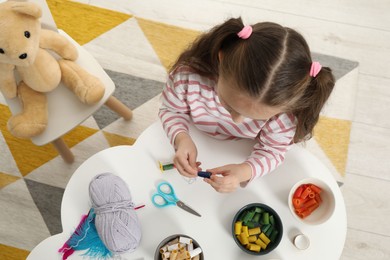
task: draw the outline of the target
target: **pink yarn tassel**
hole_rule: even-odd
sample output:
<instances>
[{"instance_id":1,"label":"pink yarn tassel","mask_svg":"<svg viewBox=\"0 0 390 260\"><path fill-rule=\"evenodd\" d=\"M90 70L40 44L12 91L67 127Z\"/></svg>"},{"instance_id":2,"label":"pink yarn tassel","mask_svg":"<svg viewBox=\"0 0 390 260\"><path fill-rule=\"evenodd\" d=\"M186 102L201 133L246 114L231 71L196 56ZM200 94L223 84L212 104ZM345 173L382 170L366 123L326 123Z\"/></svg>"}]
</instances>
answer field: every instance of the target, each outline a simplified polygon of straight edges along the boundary
<instances>
[{"instance_id":1,"label":"pink yarn tassel","mask_svg":"<svg viewBox=\"0 0 390 260\"><path fill-rule=\"evenodd\" d=\"M63 244L65 245L61 248L59 250L60 253L63 253L62 258L62 260L66 260L69 256L73 254L75 250L71 249L73 248L68 248L70 247L66 244Z\"/></svg>"},{"instance_id":2,"label":"pink yarn tassel","mask_svg":"<svg viewBox=\"0 0 390 260\"><path fill-rule=\"evenodd\" d=\"M63 253L62 260L66 260L69 256L73 254L75 250L68 245L70 239L70 237L58 251L59 253ZM87 221L88 213L87 215L83 215L80 222L77 227L74 233L74 234L78 234L78 232L85 223L86 219ZM72 235L71 238L73 235L72 233Z\"/></svg>"}]
</instances>

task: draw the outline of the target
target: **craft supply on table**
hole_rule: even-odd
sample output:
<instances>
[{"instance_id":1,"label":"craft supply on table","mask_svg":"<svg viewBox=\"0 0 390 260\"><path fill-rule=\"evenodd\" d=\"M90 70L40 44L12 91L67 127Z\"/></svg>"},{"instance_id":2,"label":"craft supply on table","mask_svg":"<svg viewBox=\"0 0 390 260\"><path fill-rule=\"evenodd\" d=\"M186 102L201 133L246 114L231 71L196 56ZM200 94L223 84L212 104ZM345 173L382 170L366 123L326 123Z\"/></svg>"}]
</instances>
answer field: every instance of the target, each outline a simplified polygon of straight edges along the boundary
<instances>
[{"instance_id":1,"label":"craft supply on table","mask_svg":"<svg viewBox=\"0 0 390 260\"><path fill-rule=\"evenodd\" d=\"M233 220L233 227L232 225L233 236L236 243L244 252L254 255L258 255L267 254L276 248L282 239L283 232L283 228L281 220L277 213L270 207L261 203L252 203L245 206L238 211Z\"/></svg>"},{"instance_id":2,"label":"craft supply on table","mask_svg":"<svg viewBox=\"0 0 390 260\"><path fill-rule=\"evenodd\" d=\"M211 172L203 171L199 171L198 174L199 177L206 178L210 178L211 176Z\"/></svg>"},{"instance_id":3,"label":"craft supply on table","mask_svg":"<svg viewBox=\"0 0 390 260\"><path fill-rule=\"evenodd\" d=\"M157 190L152 196L152 201L155 206L160 208L172 205L176 205L182 209L188 212L197 216L201 217L201 215L183 202L177 198L175 191L171 184L165 181L161 182L157 185Z\"/></svg>"},{"instance_id":4,"label":"craft supply on table","mask_svg":"<svg viewBox=\"0 0 390 260\"><path fill-rule=\"evenodd\" d=\"M310 177L297 181L291 188L288 197L288 205L293 216L301 223L309 225L319 225L328 221L332 216L335 210L336 203L334 194L330 186L325 182L317 178Z\"/></svg>"},{"instance_id":5,"label":"craft supply on table","mask_svg":"<svg viewBox=\"0 0 390 260\"><path fill-rule=\"evenodd\" d=\"M307 249L310 245L310 241L308 237L306 235L302 234L297 234L299 235L296 235L293 242L297 249L303 250Z\"/></svg>"},{"instance_id":6,"label":"craft supply on table","mask_svg":"<svg viewBox=\"0 0 390 260\"><path fill-rule=\"evenodd\" d=\"M301 218L305 218L310 215L319 207L322 202L321 195L322 189L317 186L316 185L311 183L306 183L308 184L303 184L298 187L294 193L292 200L293 205L295 210L295 213Z\"/></svg>"},{"instance_id":7,"label":"craft supply on table","mask_svg":"<svg viewBox=\"0 0 390 260\"><path fill-rule=\"evenodd\" d=\"M141 226L137 216L135 210L144 206L143 204L135 208L132 199L131 194L126 184L120 177L110 173L104 173L98 175L90 181L89 192L92 207L87 215L83 216L81 221L75 231L71 236L59 250L63 255L63 259L67 259L75 250L88 250L82 255L100 258L104 258L111 257L116 254L127 252L133 252L139 245L141 238Z\"/></svg>"},{"instance_id":8,"label":"craft supply on table","mask_svg":"<svg viewBox=\"0 0 390 260\"><path fill-rule=\"evenodd\" d=\"M174 163L163 163L160 161L158 161L159 167L161 171L162 172L174 169L176 169ZM198 171L197 176L198 174L198 177L206 178L210 178L211 176L211 172L203 171ZM189 179L187 180L186 178L186 180L189 184L193 183L196 179L197 178L192 178L186 177Z\"/></svg>"},{"instance_id":9,"label":"craft supply on table","mask_svg":"<svg viewBox=\"0 0 390 260\"><path fill-rule=\"evenodd\" d=\"M204 259L201 247L200 247L196 241L194 241L189 237L182 235L174 235L169 237L160 243L159 248L158 246L155 256L155 260L160 259L165 260L163 259L188 260L186 259L195 260Z\"/></svg>"},{"instance_id":10,"label":"craft supply on table","mask_svg":"<svg viewBox=\"0 0 390 260\"><path fill-rule=\"evenodd\" d=\"M174 169L176 168L174 164L172 163L163 163L159 161L158 164L159 162L159 167L162 173L163 172L169 170Z\"/></svg>"}]
</instances>

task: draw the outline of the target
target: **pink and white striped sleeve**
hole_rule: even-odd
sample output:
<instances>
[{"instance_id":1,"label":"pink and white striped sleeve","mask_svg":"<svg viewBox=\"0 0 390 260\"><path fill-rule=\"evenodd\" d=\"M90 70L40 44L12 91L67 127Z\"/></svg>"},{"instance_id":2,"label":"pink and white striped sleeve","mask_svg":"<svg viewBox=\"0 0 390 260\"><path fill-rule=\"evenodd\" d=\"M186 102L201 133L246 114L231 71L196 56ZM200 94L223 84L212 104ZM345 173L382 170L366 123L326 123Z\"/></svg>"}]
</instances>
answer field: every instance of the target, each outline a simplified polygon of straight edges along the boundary
<instances>
[{"instance_id":1,"label":"pink and white striped sleeve","mask_svg":"<svg viewBox=\"0 0 390 260\"><path fill-rule=\"evenodd\" d=\"M283 161L286 152L291 148L296 129L296 118L291 114L284 113L275 116L268 121L261 130L256 139L258 142L254 145L254 149L253 151L246 161L252 168L252 178L248 181L250 182L256 178L263 176L277 168Z\"/></svg>"},{"instance_id":2,"label":"pink and white striped sleeve","mask_svg":"<svg viewBox=\"0 0 390 260\"><path fill-rule=\"evenodd\" d=\"M187 80L180 79L180 73L177 72L169 75L166 85L162 93L162 104L159 110L159 117L162 123L164 129L172 145L173 146L176 135L181 132L188 132L188 127L190 120L189 112L189 107L186 101L186 96L188 85Z\"/></svg>"}]
</instances>

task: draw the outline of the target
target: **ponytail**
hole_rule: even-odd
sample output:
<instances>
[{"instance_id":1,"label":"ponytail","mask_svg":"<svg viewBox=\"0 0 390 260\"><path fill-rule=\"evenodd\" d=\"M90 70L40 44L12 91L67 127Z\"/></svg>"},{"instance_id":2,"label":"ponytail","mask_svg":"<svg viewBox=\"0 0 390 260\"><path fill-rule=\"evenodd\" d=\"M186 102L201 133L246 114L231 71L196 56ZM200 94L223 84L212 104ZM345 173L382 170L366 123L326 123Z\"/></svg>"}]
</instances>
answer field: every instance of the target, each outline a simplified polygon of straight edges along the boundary
<instances>
[{"instance_id":1,"label":"ponytail","mask_svg":"<svg viewBox=\"0 0 390 260\"><path fill-rule=\"evenodd\" d=\"M320 113L322 109L329 97L334 87L335 83L335 79L330 68L328 67L322 67L321 71L317 75L316 77L312 77L309 83L303 96L299 101L301 109L298 109L292 112L297 118L298 122L296 132L294 138L294 142L297 142L309 140L313 135L313 130L319 119Z\"/></svg>"},{"instance_id":2,"label":"ponytail","mask_svg":"<svg viewBox=\"0 0 390 260\"><path fill-rule=\"evenodd\" d=\"M232 18L217 26L216 26L209 31L199 36L178 58L170 69L171 72L180 65L187 65L203 76L218 77L219 61L218 56L220 51L229 46L237 42L238 37L237 34L244 26L241 18Z\"/></svg>"}]
</instances>

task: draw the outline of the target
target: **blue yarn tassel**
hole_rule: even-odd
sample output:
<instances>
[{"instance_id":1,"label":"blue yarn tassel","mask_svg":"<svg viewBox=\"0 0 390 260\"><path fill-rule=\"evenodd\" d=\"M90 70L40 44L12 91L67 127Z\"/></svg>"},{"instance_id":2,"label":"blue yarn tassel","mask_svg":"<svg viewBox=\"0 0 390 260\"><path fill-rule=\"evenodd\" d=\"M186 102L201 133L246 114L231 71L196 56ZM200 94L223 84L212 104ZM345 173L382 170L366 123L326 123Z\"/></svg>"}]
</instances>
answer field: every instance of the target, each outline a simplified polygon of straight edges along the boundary
<instances>
[{"instance_id":1,"label":"blue yarn tassel","mask_svg":"<svg viewBox=\"0 0 390 260\"><path fill-rule=\"evenodd\" d=\"M65 252L72 250L86 250L88 251L81 255L87 256L101 259L112 257L112 252L109 251L100 238L97 232L95 224L95 214L93 209L91 209L86 219L82 222L69 239L60 250L64 255L65 259L70 255Z\"/></svg>"}]
</instances>

